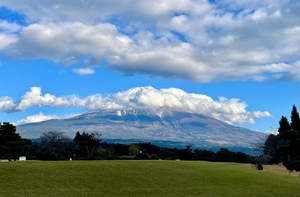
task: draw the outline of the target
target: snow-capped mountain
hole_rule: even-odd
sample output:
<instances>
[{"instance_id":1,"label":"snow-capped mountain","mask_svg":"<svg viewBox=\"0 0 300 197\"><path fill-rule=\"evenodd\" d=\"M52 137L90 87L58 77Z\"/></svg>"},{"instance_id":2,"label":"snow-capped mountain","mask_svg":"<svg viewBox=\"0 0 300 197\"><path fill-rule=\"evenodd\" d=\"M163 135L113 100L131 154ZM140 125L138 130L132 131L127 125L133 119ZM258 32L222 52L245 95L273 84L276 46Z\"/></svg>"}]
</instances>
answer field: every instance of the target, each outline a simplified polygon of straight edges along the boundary
<instances>
[{"instance_id":1,"label":"snow-capped mountain","mask_svg":"<svg viewBox=\"0 0 300 197\"><path fill-rule=\"evenodd\" d=\"M199 114L185 113L181 112L163 111L158 112L152 111L137 111L133 110L129 111L122 110L116 111L96 111L83 114L75 117L64 119L55 119L37 123L23 124L16 127L21 136L27 138L39 138L42 132L53 130L57 130L65 132L70 138L74 138L76 131L96 132L101 133L103 139L116 139L129 140L152 141L160 141L179 142L196 147L250 147L262 139L265 135L264 133L252 131L241 127L236 127L210 117Z\"/></svg>"}]
</instances>

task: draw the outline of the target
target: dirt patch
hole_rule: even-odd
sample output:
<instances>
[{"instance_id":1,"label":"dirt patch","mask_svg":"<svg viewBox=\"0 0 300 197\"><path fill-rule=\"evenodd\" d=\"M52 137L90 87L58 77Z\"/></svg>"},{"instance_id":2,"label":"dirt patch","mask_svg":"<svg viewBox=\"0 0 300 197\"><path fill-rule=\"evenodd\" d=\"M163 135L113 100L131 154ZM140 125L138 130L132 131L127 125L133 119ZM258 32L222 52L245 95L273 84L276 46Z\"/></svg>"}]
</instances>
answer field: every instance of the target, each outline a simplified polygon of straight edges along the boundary
<instances>
[{"instance_id":1,"label":"dirt patch","mask_svg":"<svg viewBox=\"0 0 300 197\"><path fill-rule=\"evenodd\" d=\"M270 171L277 173L284 174L288 174L294 176L299 176L300 172L294 172L296 171L291 172L285 168L286 167L281 164L278 165L263 165L263 170ZM248 165L252 168L256 168L255 165L250 164L246 164Z\"/></svg>"}]
</instances>

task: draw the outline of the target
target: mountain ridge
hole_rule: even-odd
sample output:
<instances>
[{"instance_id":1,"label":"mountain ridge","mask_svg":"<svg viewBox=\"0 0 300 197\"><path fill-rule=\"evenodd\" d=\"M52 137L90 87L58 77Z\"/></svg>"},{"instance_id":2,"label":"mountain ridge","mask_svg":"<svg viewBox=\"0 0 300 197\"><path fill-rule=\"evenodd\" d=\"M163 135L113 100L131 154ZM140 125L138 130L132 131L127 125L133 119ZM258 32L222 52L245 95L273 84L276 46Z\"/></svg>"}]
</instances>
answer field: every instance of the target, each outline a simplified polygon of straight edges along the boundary
<instances>
[{"instance_id":1,"label":"mountain ridge","mask_svg":"<svg viewBox=\"0 0 300 197\"><path fill-rule=\"evenodd\" d=\"M92 111L74 117L63 119L54 119L36 123L23 124L17 126L18 131L22 137L31 138L38 138L43 131L56 130L62 131L72 138L76 131L97 132L102 134L102 138L111 139L119 139L128 140L132 139L144 141L166 141L184 143L197 147L209 148L218 146L223 147L242 147L249 148L263 138L266 134L250 130L245 128L233 126L221 121L204 115L185 112L167 111L161 111L157 112L153 111L133 110L105 110L101 111Z\"/></svg>"}]
</instances>

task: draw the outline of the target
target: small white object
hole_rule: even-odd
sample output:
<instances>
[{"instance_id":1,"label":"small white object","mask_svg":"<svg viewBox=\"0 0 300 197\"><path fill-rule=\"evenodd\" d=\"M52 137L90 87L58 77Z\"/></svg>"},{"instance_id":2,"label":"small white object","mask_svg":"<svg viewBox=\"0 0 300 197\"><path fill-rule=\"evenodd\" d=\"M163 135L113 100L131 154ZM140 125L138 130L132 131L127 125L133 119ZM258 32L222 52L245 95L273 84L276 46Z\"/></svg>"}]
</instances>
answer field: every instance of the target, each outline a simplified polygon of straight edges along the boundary
<instances>
[{"instance_id":1,"label":"small white object","mask_svg":"<svg viewBox=\"0 0 300 197\"><path fill-rule=\"evenodd\" d=\"M26 161L26 156L20 156L19 159L19 161Z\"/></svg>"}]
</instances>

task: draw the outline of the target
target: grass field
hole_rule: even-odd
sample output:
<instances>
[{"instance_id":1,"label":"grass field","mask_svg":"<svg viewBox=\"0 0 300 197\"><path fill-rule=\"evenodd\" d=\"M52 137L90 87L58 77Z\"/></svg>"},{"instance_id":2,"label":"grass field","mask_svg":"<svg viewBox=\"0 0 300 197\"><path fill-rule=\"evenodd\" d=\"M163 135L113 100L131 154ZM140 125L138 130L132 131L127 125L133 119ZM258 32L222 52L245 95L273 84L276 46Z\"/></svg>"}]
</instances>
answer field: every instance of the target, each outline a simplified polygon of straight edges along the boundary
<instances>
[{"instance_id":1,"label":"grass field","mask_svg":"<svg viewBox=\"0 0 300 197\"><path fill-rule=\"evenodd\" d=\"M282 174L269 171L258 171L248 165L244 165L233 163L215 163L194 161L107 161L30 161L4 162L0 163L0 196L111 196L165 196L163 197L182 196L186 197L195 196L213 197L222 196L236 196L240 197L255 196L259 197L266 196L274 197L277 196L300 196L300 181L298 176L287 174Z\"/></svg>"}]
</instances>

